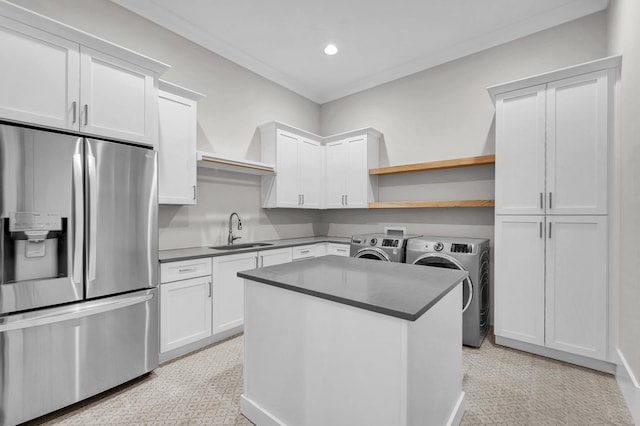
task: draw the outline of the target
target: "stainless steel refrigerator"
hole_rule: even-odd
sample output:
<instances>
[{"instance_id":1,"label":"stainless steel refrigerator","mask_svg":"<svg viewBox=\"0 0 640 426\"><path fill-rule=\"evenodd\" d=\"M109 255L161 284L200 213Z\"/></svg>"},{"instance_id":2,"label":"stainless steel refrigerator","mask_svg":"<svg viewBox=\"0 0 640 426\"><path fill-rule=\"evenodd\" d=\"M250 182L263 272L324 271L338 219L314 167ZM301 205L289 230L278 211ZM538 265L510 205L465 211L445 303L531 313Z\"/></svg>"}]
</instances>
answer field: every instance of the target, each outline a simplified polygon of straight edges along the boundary
<instances>
[{"instance_id":1,"label":"stainless steel refrigerator","mask_svg":"<svg viewBox=\"0 0 640 426\"><path fill-rule=\"evenodd\" d=\"M0 126L0 425L10 425L26 421L94 395L152 370L158 365L158 295L156 156L153 150L137 146L9 125Z\"/></svg>"}]
</instances>

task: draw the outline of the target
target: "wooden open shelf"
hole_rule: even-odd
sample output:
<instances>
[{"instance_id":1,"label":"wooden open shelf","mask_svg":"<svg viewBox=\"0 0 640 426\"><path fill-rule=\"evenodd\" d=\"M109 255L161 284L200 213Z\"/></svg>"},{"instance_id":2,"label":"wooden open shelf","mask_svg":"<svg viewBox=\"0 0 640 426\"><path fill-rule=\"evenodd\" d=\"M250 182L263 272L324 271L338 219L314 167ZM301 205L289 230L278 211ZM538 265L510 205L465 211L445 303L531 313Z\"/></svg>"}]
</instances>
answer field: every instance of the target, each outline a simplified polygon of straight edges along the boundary
<instances>
[{"instance_id":1,"label":"wooden open shelf","mask_svg":"<svg viewBox=\"0 0 640 426\"><path fill-rule=\"evenodd\" d=\"M272 164L246 160L240 160L232 159L218 155L202 151L197 151L197 156L198 166L228 171L258 175L267 175L275 173L275 166Z\"/></svg>"},{"instance_id":2,"label":"wooden open shelf","mask_svg":"<svg viewBox=\"0 0 640 426\"><path fill-rule=\"evenodd\" d=\"M470 157L422 163L418 163L387 167L372 169L368 170L370 175L383 175L403 173L442 169L465 167L491 164L495 164L495 155L486 155L484 156Z\"/></svg>"},{"instance_id":3,"label":"wooden open shelf","mask_svg":"<svg viewBox=\"0 0 640 426\"><path fill-rule=\"evenodd\" d=\"M457 201L417 201L395 202L377 202L369 203L368 207L372 209L409 208L440 208L463 207L493 207L495 204L494 200L459 200Z\"/></svg>"}]
</instances>

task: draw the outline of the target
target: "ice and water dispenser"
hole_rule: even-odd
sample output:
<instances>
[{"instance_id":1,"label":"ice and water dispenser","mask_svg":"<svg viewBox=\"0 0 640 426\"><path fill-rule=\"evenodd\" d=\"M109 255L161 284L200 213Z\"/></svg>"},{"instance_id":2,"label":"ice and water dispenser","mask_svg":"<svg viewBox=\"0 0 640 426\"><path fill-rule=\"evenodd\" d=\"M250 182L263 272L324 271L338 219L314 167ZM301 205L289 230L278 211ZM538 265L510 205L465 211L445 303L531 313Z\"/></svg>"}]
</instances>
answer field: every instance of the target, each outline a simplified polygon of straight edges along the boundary
<instances>
[{"instance_id":1,"label":"ice and water dispenser","mask_svg":"<svg viewBox=\"0 0 640 426\"><path fill-rule=\"evenodd\" d=\"M9 217L4 219L4 227L3 274L5 283L33 280L53 279L67 276L67 241L68 237L67 226L67 219L54 212L10 212Z\"/></svg>"}]
</instances>

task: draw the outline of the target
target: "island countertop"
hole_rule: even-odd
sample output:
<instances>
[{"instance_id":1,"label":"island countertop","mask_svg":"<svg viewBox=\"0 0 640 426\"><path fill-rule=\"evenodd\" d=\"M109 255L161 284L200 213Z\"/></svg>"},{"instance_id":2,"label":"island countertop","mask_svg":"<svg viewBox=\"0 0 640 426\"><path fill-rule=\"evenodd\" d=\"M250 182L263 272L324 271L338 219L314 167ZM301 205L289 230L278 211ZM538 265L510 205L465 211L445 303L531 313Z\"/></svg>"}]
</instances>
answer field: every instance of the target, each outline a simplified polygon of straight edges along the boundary
<instances>
[{"instance_id":1,"label":"island countertop","mask_svg":"<svg viewBox=\"0 0 640 426\"><path fill-rule=\"evenodd\" d=\"M415 321L469 275L464 271L414 265L338 256L324 256L306 260L239 272L239 277L352 306L411 321Z\"/></svg>"}]
</instances>

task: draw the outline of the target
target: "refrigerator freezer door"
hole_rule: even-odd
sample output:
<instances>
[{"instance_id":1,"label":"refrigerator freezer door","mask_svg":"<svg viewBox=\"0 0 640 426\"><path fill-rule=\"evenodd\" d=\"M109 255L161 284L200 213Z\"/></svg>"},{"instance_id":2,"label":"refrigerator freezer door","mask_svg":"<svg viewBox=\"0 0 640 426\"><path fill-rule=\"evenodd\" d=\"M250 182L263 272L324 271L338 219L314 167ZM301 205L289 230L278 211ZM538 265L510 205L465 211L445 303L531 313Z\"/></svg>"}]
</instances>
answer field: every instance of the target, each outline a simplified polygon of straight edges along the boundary
<instances>
[{"instance_id":1,"label":"refrigerator freezer door","mask_svg":"<svg viewBox=\"0 0 640 426\"><path fill-rule=\"evenodd\" d=\"M93 298L157 286L158 279L156 153L152 150L118 143L89 139L86 146L86 194L87 274L86 297Z\"/></svg>"},{"instance_id":2,"label":"refrigerator freezer door","mask_svg":"<svg viewBox=\"0 0 640 426\"><path fill-rule=\"evenodd\" d=\"M78 137L8 125L0 125L0 315L75 301L83 298L83 186L84 140Z\"/></svg>"},{"instance_id":3,"label":"refrigerator freezer door","mask_svg":"<svg viewBox=\"0 0 640 426\"><path fill-rule=\"evenodd\" d=\"M150 371L158 366L158 328L157 324L158 306L157 288L54 308L7 316L0 318L0 426L13 425L35 418L104 391Z\"/></svg>"}]
</instances>

